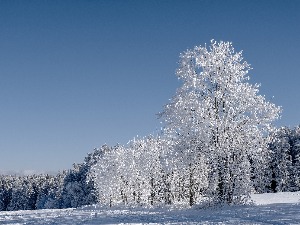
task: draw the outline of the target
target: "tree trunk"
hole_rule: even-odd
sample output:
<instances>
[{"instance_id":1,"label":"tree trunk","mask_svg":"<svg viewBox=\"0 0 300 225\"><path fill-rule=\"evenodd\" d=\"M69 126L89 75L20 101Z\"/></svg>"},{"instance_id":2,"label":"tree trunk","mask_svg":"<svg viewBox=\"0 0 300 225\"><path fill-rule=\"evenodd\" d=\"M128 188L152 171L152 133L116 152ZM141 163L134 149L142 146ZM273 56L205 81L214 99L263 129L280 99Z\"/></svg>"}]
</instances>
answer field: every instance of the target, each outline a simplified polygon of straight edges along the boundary
<instances>
[{"instance_id":1,"label":"tree trunk","mask_svg":"<svg viewBox=\"0 0 300 225\"><path fill-rule=\"evenodd\" d=\"M193 171L192 166L193 165L189 164L189 204L190 206L194 205L195 201L194 197L195 198L194 186L193 175Z\"/></svg>"}]
</instances>

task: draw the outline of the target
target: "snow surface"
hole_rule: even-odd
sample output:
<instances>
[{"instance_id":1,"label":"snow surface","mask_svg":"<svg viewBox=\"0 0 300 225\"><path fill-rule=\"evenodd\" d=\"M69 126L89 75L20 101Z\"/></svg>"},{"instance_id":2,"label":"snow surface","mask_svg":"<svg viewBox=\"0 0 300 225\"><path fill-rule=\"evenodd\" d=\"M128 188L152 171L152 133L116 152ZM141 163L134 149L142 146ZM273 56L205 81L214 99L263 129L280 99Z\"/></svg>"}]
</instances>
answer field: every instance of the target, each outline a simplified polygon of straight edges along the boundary
<instances>
[{"instance_id":1,"label":"snow surface","mask_svg":"<svg viewBox=\"0 0 300 225\"><path fill-rule=\"evenodd\" d=\"M29 224L33 225L47 224L52 225L57 224L61 225L68 224L72 225L83 224L161 224L168 224L172 225L187 224L277 224L300 224L300 192L284 192L286 193L264 194L252 194L254 205L250 206L239 206L211 209L187 209L183 210L162 208L163 209L122 209L118 208L112 209L107 209L96 206L86 206L78 209L74 209L22 211L0 212L0 224L28 225Z\"/></svg>"}]
</instances>

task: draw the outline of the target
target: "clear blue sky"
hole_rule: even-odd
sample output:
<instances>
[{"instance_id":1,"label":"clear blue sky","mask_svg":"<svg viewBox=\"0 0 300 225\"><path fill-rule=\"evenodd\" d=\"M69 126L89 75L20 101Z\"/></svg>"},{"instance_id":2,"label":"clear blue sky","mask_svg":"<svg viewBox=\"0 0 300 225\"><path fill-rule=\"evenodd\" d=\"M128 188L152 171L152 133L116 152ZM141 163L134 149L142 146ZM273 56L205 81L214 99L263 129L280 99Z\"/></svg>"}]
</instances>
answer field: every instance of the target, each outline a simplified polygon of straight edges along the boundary
<instances>
[{"instance_id":1,"label":"clear blue sky","mask_svg":"<svg viewBox=\"0 0 300 225\"><path fill-rule=\"evenodd\" d=\"M253 67L250 83L262 83L261 92L278 105L283 107L282 119L276 125L297 126L300 122L300 27L300 1L221 1L197 0L128 1L124 0L96 1L68 1L52 0L20 1L0 0L0 170L20 170L31 169L39 171L54 171L71 168L73 162L82 162L87 153L105 143L112 145L119 143L125 144L136 135L144 136L160 129L160 124L156 115L174 94L180 83L174 74L180 52L199 44L209 43L211 39L228 41L232 41L235 49L244 51L244 57Z\"/></svg>"}]
</instances>

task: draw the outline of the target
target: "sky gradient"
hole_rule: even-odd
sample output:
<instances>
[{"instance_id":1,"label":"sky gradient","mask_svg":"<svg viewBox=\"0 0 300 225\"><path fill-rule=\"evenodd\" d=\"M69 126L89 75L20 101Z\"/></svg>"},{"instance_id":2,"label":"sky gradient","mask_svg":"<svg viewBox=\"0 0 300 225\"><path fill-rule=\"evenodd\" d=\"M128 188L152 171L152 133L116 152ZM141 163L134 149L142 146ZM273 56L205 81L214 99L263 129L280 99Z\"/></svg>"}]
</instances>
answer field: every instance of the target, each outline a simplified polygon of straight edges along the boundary
<instances>
[{"instance_id":1,"label":"sky gradient","mask_svg":"<svg viewBox=\"0 0 300 225\"><path fill-rule=\"evenodd\" d=\"M275 125L293 127L300 124L300 75L299 71L300 59L300 1L235 1L193 0L177 1L173 0L155 1L90 1L18 1L0 0L0 170L21 170L54 171L71 168L74 162L82 162L87 153L106 143L110 145L125 144L135 136L144 136L159 131L161 125L156 115L175 93L180 84L175 75L180 53L197 45L203 45L212 39L232 42L237 51L243 50L244 59L253 67L250 76L250 83L261 83L260 94L283 108L282 118Z\"/></svg>"}]
</instances>

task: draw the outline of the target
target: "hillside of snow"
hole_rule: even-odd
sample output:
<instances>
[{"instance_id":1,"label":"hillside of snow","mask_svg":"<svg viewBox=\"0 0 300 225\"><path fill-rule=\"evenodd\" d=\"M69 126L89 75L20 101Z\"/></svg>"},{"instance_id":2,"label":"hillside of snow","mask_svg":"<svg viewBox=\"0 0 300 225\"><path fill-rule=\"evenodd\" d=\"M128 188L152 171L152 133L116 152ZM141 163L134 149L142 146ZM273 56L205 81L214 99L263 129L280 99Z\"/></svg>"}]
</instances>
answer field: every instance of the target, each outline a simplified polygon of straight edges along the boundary
<instances>
[{"instance_id":1,"label":"hillside of snow","mask_svg":"<svg viewBox=\"0 0 300 225\"><path fill-rule=\"evenodd\" d=\"M254 204L253 206L230 207L213 209L197 209L173 210L165 208L159 209L106 209L95 206L88 206L77 209L46 210L24 211L0 212L0 224L28 225L45 224L51 225L76 224L149 224L225 224L300 224L300 192L287 192L283 193L279 193L253 194L252 197Z\"/></svg>"}]
</instances>

